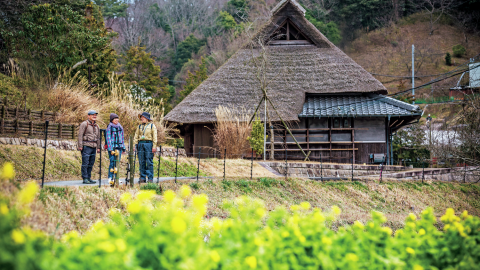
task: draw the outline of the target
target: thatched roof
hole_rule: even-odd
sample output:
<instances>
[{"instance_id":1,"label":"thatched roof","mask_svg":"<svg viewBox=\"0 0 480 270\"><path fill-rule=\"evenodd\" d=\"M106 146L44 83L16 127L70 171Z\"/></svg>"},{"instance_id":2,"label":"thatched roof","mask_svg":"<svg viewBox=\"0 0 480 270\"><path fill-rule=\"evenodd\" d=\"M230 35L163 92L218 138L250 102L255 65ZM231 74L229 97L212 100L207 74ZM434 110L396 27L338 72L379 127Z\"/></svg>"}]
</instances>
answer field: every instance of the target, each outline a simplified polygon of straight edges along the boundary
<instances>
[{"instance_id":1,"label":"thatched roof","mask_svg":"<svg viewBox=\"0 0 480 270\"><path fill-rule=\"evenodd\" d=\"M261 83L270 82L267 87L267 94L284 119L288 121L298 120L298 115L302 110L306 93L365 93L369 92L383 94L387 93L386 88L370 74L334 45L313 26L304 16L304 10L293 0L283 0L272 11L271 19L252 39L245 47L239 50L222 66L200 85L166 116L166 120L181 123L207 123L216 121L214 110L220 105L242 107L253 112L262 98ZM303 45L263 46L264 50L258 45L260 40L268 44L271 36L287 18L313 44ZM266 69L257 68L254 63L260 63L262 55L266 57ZM273 121L280 120L269 107L269 114ZM265 74L265 80L259 80L257 74ZM263 103L259 114L263 118Z\"/></svg>"}]
</instances>

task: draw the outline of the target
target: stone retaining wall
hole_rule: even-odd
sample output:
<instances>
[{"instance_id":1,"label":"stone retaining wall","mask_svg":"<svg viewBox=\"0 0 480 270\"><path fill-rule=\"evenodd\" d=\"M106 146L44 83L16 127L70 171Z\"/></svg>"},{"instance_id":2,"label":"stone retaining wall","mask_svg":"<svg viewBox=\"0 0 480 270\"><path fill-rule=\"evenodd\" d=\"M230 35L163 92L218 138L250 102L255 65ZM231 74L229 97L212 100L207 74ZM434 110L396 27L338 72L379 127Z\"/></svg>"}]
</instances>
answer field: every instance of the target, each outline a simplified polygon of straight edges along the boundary
<instances>
[{"instance_id":1,"label":"stone retaining wall","mask_svg":"<svg viewBox=\"0 0 480 270\"><path fill-rule=\"evenodd\" d=\"M0 137L0 145L15 145L30 146L44 148L45 146L45 139L23 138ZM62 150L77 151L77 142L68 140L47 140L47 148ZM176 157L176 148L166 146L162 146L162 156L167 157ZM179 147L178 153L180 157L186 157L185 149ZM157 151L159 151L161 147L157 147ZM126 147L128 148L128 144Z\"/></svg>"}]
</instances>

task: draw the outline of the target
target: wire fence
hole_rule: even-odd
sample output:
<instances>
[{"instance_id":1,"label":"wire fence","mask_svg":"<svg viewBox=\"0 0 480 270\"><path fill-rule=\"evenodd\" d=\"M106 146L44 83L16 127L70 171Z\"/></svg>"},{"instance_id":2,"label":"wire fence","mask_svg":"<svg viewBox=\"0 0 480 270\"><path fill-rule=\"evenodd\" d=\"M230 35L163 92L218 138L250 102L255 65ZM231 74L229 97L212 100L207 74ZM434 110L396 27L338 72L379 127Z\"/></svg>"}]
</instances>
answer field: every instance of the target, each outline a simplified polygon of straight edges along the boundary
<instances>
[{"instance_id":1,"label":"wire fence","mask_svg":"<svg viewBox=\"0 0 480 270\"><path fill-rule=\"evenodd\" d=\"M286 150L282 160L263 160L251 150L250 153L236 154L230 154L226 149L216 150L213 156L203 154L212 149L199 147L197 152L181 151L188 157L180 157L181 166L179 168L179 147L176 148L173 157L164 156L160 145L160 151L138 151L130 140L131 149L123 151L123 156L128 155L128 162L124 165L125 185L132 185L136 175L140 170L140 159L153 160L143 162L153 174L147 176L149 181L159 183L161 176L169 176L177 183L178 177L187 177L197 179L207 176L202 170L216 171L216 177L222 177L224 181L228 177L241 177L245 178L264 177L273 174L279 177L302 177L322 181L336 180L367 181L373 178L382 181L386 179L409 179L425 181L427 179L465 182L479 182L480 176L479 167L469 166L465 161L452 159L440 160L423 160L417 161L393 160L389 163L398 165L386 165L385 161L378 163L356 163L351 156L350 163L335 163L325 162L321 159L314 161L300 161L297 155L289 155ZM98 185L102 186L102 163L113 159L105 160L101 156L105 151L98 152L95 148L91 154L82 152L82 159L88 160L91 156L95 158L90 164L81 164L89 168L80 168L90 170L94 173L98 170ZM118 159L112 171L117 185L122 177L121 159ZM42 188L45 181L45 169L47 158L47 148L45 143L42 176ZM48 129L45 130L45 141L48 137ZM99 164L95 167L92 163L96 164L97 155ZM342 157L344 161L348 157ZM48 120L45 125L48 127ZM106 130L101 130L102 134Z\"/></svg>"}]
</instances>

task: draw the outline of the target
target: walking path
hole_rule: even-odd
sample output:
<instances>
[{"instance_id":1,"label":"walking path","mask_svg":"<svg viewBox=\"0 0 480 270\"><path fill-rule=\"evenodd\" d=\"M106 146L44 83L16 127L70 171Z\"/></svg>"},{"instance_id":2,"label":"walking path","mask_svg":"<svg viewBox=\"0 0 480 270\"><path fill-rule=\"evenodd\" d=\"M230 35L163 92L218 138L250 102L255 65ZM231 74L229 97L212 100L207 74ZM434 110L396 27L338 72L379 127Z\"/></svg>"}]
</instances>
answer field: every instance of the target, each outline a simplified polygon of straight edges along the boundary
<instances>
[{"instance_id":1,"label":"walking path","mask_svg":"<svg viewBox=\"0 0 480 270\"><path fill-rule=\"evenodd\" d=\"M93 179L96 183L94 184L83 184L83 181L81 180L61 181L49 182L44 183L44 186L98 186L99 184L98 179ZM161 182L173 180L175 180L175 177L160 177L159 180ZM103 186L109 186L108 179L102 179L101 184ZM177 180L196 179L196 177L177 177ZM121 179L120 180L120 185L124 185L125 178ZM134 183L138 185L139 178L135 178ZM199 177L199 179L201 179L212 178L214 177ZM155 178L153 183L157 183L157 178Z\"/></svg>"}]
</instances>

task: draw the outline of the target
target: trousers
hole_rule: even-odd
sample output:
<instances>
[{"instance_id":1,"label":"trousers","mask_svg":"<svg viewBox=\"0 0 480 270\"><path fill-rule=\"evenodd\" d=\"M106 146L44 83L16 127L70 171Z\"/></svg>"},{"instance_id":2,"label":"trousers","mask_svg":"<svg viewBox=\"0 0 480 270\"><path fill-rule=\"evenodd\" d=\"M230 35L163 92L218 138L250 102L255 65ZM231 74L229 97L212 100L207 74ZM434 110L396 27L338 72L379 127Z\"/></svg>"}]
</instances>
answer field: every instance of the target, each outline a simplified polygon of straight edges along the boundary
<instances>
[{"instance_id":1,"label":"trousers","mask_svg":"<svg viewBox=\"0 0 480 270\"><path fill-rule=\"evenodd\" d=\"M98 149L91 147L87 146L83 146L83 148L81 152L82 156L82 165L81 169L82 179L91 179L91 173L93 166L95 162L96 154L96 150Z\"/></svg>"},{"instance_id":2,"label":"trousers","mask_svg":"<svg viewBox=\"0 0 480 270\"><path fill-rule=\"evenodd\" d=\"M117 160L116 156L112 155L110 150L109 152L108 150L109 154L109 158L110 162L108 172L108 178L112 178L114 174L114 173L109 170L115 167L114 165L116 158ZM118 159L118 163L117 161L116 167L119 168L120 166L120 164L119 164L121 160L122 150L124 149L120 148L116 148L115 150L118 150L119 154Z\"/></svg>"},{"instance_id":3,"label":"trousers","mask_svg":"<svg viewBox=\"0 0 480 270\"><path fill-rule=\"evenodd\" d=\"M143 180L153 180L154 175L153 172L153 152L152 154L153 143L151 142L147 142L145 143L140 143L139 142L137 152L138 150L138 154L140 169L140 179Z\"/></svg>"}]
</instances>

